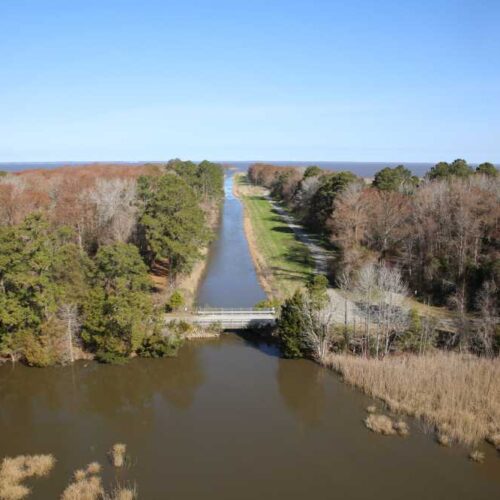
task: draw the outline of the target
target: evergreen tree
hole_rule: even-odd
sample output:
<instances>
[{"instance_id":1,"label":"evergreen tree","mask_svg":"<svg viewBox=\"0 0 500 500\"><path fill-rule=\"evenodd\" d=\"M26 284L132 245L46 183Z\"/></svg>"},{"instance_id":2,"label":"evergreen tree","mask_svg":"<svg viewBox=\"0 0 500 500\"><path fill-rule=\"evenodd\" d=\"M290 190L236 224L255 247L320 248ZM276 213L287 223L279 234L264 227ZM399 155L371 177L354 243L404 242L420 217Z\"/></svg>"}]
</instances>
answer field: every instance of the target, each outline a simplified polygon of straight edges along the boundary
<instances>
[{"instance_id":1,"label":"evergreen tree","mask_svg":"<svg viewBox=\"0 0 500 500\"><path fill-rule=\"evenodd\" d=\"M96 351L98 359L105 361L118 361L137 351L149 333L153 333L156 325L150 292L152 287L145 265L136 247L130 244L118 243L100 248L95 258L91 283L92 287L84 305L85 319L83 325L82 337L88 346Z\"/></svg>"},{"instance_id":2,"label":"evergreen tree","mask_svg":"<svg viewBox=\"0 0 500 500\"><path fill-rule=\"evenodd\" d=\"M303 344L304 320L302 314L304 303L304 297L300 291L296 291L293 296L285 300L281 308L280 317L278 323L278 333L282 346L284 356L288 358L299 358L303 356L304 345Z\"/></svg>"},{"instance_id":3,"label":"evergreen tree","mask_svg":"<svg viewBox=\"0 0 500 500\"><path fill-rule=\"evenodd\" d=\"M431 180L436 179L448 178L453 177L460 177L464 178L467 177L473 173L472 168L468 165L466 161L462 159L456 159L450 164L446 162L440 162L433 167L427 172L426 177Z\"/></svg>"},{"instance_id":4,"label":"evergreen tree","mask_svg":"<svg viewBox=\"0 0 500 500\"><path fill-rule=\"evenodd\" d=\"M484 162L479 165L476 169L476 173L487 175L492 177L496 177L498 174L498 170L492 163L488 162Z\"/></svg>"},{"instance_id":5,"label":"evergreen tree","mask_svg":"<svg viewBox=\"0 0 500 500\"><path fill-rule=\"evenodd\" d=\"M309 211L309 219L308 221L312 228L318 231L324 231L326 222L333 210L333 205L337 195L343 191L348 184L356 180L356 176L350 172L346 171L328 175L323 177L321 186L316 192L311 200L311 205Z\"/></svg>"},{"instance_id":6,"label":"evergreen tree","mask_svg":"<svg viewBox=\"0 0 500 500\"><path fill-rule=\"evenodd\" d=\"M168 173L160 177L141 177L138 182L139 196L141 203L141 211L139 220L141 233L141 248L147 260L151 265L158 259L167 259L173 275L185 271L189 271L196 260L200 258L200 248L208 241L209 233L206 227L204 214L198 204L198 199L190 186L176 174Z\"/></svg>"},{"instance_id":7,"label":"evergreen tree","mask_svg":"<svg viewBox=\"0 0 500 500\"><path fill-rule=\"evenodd\" d=\"M326 305L328 301L328 295L327 291L328 285L328 280L326 276L322 275L315 275L307 282L306 288L310 301L313 307L320 309Z\"/></svg>"},{"instance_id":8,"label":"evergreen tree","mask_svg":"<svg viewBox=\"0 0 500 500\"><path fill-rule=\"evenodd\" d=\"M411 171L402 165L400 165L394 168L386 167L375 174L373 186L380 190L391 191L408 191L418 185L418 178L412 175Z\"/></svg>"}]
</instances>

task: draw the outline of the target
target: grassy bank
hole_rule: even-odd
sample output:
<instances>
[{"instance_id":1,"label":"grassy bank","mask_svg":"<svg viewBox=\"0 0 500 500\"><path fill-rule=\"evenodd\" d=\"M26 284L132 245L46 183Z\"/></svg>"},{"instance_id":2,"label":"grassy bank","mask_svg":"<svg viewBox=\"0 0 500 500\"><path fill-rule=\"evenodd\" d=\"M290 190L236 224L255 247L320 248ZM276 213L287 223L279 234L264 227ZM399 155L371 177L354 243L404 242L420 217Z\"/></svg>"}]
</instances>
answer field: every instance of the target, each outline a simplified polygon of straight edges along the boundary
<instances>
[{"instance_id":1,"label":"grassy bank","mask_svg":"<svg viewBox=\"0 0 500 500\"><path fill-rule=\"evenodd\" d=\"M298 240L290 228L275 211L265 196L265 192L262 188L250 185L245 175L235 175L234 193L243 201L245 212L244 226L251 253L261 282L268 295L274 298L283 298L290 295L312 275L314 270L314 264L307 246Z\"/></svg>"},{"instance_id":2,"label":"grassy bank","mask_svg":"<svg viewBox=\"0 0 500 500\"><path fill-rule=\"evenodd\" d=\"M430 355L387 357L381 360L333 354L327 358L326 364L341 374L346 382L359 388L369 395L383 400L392 412L408 414L419 418L437 432L438 438L445 437L444 441L454 441L468 446L500 433L500 360L481 358L472 356L438 352Z\"/></svg>"}]
</instances>

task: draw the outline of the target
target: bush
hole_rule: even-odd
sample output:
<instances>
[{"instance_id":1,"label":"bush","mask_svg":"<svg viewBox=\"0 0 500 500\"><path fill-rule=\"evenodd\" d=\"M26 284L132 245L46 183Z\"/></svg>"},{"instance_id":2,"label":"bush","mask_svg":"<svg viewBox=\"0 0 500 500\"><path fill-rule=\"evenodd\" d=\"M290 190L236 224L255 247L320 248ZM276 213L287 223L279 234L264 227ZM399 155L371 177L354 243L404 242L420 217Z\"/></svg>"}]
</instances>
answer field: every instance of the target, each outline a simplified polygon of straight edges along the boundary
<instances>
[{"instance_id":1,"label":"bush","mask_svg":"<svg viewBox=\"0 0 500 500\"><path fill-rule=\"evenodd\" d=\"M171 357L177 355L179 349L183 342L181 336L177 334L161 335L163 334L156 333L146 338L138 351L139 356L152 358Z\"/></svg>"},{"instance_id":2,"label":"bush","mask_svg":"<svg viewBox=\"0 0 500 500\"><path fill-rule=\"evenodd\" d=\"M178 310L185 304L185 300L183 295L180 291L176 290L172 294L167 304L167 309L169 312Z\"/></svg>"}]
</instances>

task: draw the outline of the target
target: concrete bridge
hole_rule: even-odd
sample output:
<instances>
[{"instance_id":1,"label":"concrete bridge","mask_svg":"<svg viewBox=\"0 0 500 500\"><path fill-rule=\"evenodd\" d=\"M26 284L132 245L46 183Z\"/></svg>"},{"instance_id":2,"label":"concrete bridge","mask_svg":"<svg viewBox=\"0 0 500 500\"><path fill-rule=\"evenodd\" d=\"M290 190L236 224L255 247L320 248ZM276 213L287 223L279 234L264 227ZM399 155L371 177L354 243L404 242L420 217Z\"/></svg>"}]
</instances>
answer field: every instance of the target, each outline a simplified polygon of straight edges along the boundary
<instances>
[{"instance_id":1,"label":"concrete bridge","mask_svg":"<svg viewBox=\"0 0 500 500\"><path fill-rule=\"evenodd\" d=\"M276 312L274 308L264 309L255 309L205 308L201 308L190 312L165 314L165 321L182 320L189 323L207 327L214 324L219 324L223 329L232 330L255 328L269 326L273 326L276 321Z\"/></svg>"}]
</instances>

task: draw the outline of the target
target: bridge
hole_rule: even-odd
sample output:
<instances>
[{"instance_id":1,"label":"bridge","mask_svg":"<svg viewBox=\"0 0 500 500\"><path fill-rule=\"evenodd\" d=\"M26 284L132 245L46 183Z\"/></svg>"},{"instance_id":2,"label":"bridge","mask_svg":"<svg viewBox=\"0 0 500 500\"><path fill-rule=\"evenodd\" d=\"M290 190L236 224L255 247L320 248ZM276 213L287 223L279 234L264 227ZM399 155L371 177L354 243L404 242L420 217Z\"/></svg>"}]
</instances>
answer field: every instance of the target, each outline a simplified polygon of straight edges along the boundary
<instances>
[{"instance_id":1,"label":"bridge","mask_svg":"<svg viewBox=\"0 0 500 500\"><path fill-rule=\"evenodd\" d=\"M239 330L264 327L275 325L276 319L276 312L274 308L264 309L253 309L249 308L245 309L213 308L199 308L191 312L181 313L170 313L165 315L165 321L180 320L185 321L189 323L207 327L214 324L220 325L223 329L230 330Z\"/></svg>"}]
</instances>

